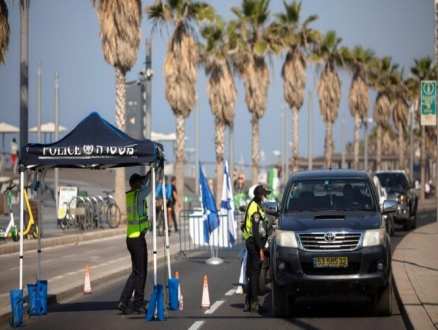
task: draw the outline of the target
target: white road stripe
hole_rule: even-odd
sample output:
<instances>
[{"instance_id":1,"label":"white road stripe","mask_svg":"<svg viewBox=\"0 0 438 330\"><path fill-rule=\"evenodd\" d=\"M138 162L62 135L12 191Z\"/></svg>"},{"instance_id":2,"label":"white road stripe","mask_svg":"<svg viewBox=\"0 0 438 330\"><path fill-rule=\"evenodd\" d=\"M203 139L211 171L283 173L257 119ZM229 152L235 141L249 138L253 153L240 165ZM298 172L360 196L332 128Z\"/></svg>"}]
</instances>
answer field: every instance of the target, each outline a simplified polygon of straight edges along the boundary
<instances>
[{"instance_id":1,"label":"white road stripe","mask_svg":"<svg viewBox=\"0 0 438 330\"><path fill-rule=\"evenodd\" d=\"M69 255L65 255L61 257L63 258L72 259L75 257L77 257L77 254L73 254Z\"/></svg>"},{"instance_id":2,"label":"white road stripe","mask_svg":"<svg viewBox=\"0 0 438 330\"><path fill-rule=\"evenodd\" d=\"M197 321L187 330L196 330L200 328L204 323L204 321Z\"/></svg>"},{"instance_id":3,"label":"white road stripe","mask_svg":"<svg viewBox=\"0 0 438 330\"><path fill-rule=\"evenodd\" d=\"M59 279L61 279L65 277L63 276L58 276L54 277L48 280L50 281L48 282L53 281Z\"/></svg>"},{"instance_id":4,"label":"white road stripe","mask_svg":"<svg viewBox=\"0 0 438 330\"><path fill-rule=\"evenodd\" d=\"M204 313L207 314L213 314L224 301L217 301Z\"/></svg>"},{"instance_id":5,"label":"white road stripe","mask_svg":"<svg viewBox=\"0 0 438 330\"><path fill-rule=\"evenodd\" d=\"M234 294L235 294L236 290L237 290L237 286L234 286L232 289L225 293L225 296L230 296Z\"/></svg>"},{"instance_id":6,"label":"white road stripe","mask_svg":"<svg viewBox=\"0 0 438 330\"><path fill-rule=\"evenodd\" d=\"M70 273L66 273L65 276L73 275L79 273L77 272L68 272Z\"/></svg>"}]
</instances>

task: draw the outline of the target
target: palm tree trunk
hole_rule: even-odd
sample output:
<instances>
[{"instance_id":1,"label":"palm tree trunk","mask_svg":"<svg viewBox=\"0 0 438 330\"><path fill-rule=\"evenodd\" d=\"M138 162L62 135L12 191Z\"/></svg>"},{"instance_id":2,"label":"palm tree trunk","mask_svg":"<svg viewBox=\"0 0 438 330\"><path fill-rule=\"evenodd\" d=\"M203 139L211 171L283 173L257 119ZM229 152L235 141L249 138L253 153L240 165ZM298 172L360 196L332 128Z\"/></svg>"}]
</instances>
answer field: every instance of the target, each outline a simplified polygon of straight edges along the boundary
<instances>
[{"instance_id":1,"label":"palm tree trunk","mask_svg":"<svg viewBox=\"0 0 438 330\"><path fill-rule=\"evenodd\" d=\"M329 119L327 122L327 127L325 141L325 148L326 152L325 157L325 168L327 168L331 167L332 153L332 134L333 124Z\"/></svg>"},{"instance_id":2,"label":"palm tree trunk","mask_svg":"<svg viewBox=\"0 0 438 330\"><path fill-rule=\"evenodd\" d=\"M359 167L359 154L360 134L360 125L361 121L358 113L355 114L354 123L355 121L354 130L354 158L353 167L354 169L358 169Z\"/></svg>"},{"instance_id":3,"label":"palm tree trunk","mask_svg":"<svg viewBox=\"0 0 438 330\"><path fill-rule=\"evenodd\" d=\"M175 155L175 176L178 178L176 182L177 193L180 200L183 200L184 186L184 159L185 125L185 121L183 116L179 111L176 115L176 132Z\"/></svg>"},{"instance_id":4,"label":"palm tree trunk","mask_svg":"<svg viewBox=\"0 0 438 330\"><path fill-rule=\"evenodd\" d=\"M216 134L215 138L216 156L216 176L217 180L216 185L216 205L220 206L222 194L223 179L223 167L225 148L225 133L226 127L223 121L216 117L215 121L216 123Z\"/></svg>"},{"instance_id":5,"label":"palm tree trunk","mask_svg":"<svg viewBox=\"0 0 438 330\"><path fill-rule=\"evenodd\" d=\"M126 112L125 110L126 98L125 73L120 67L116 67L116 116L115 120L116 124L116 127L125 132L125 122ZM121 220L122 223L126 223L126 217L125 178L125 169L122 167L116 169L115 178L115 192L114 197L116 202L120 209L122 217Z\"/></svg>"},{"instance_id":6,"label":"palm tree trunk","mask_svg":"<svg viewBox=\"0 0 438 330\"><path fill-rule=\"evenodd\" d=\"M425 147L426 137L425 126L421 126L421 163L420 184L421 187L420 192L420 198L422 201L425 197L425 193L424 189L425 185L425 177L426 157L426 145Z\"/></svg>"},{"instance_id":7,"label":"palm tree trunk","mask_svg":"<svg viewBox=\"0 0 438 330\"><path fill-rule=\"evenodd\" d=\"M254 185L259 182L258 181L258 177L259 169L258 171L259 151L259 119L255 113L253 113L252 120L251 119L252 127L252 185Z\"/></svg>"},{"instance_id":8,"label":"palm tree trunk","mask_svg":"<svg viewBox=\"0 0 438 330\"><path fill-rule=\"evenodd\" d=\"M293 155L292 168L293 172L297 171L298 170L299 146L298 139L299 141L298 122L298 109L295 107L292 108L293 116L293 124L292 122L293 128ZM286 140L286 145L288 144Z\"/></svg>"},{"instance_id":9,"label":"palm tree trunk","mask_svg":"<svg viewBox=\"0 0 438 330\"><path fill-rule=\"evenodd\" d=\"M377 139L376 144L377 142L376 155L376 171L382 170L381 169L381 158L382 140L382 127L383 126L379 125L377 127Z\"/></svg>"}]
</instances>

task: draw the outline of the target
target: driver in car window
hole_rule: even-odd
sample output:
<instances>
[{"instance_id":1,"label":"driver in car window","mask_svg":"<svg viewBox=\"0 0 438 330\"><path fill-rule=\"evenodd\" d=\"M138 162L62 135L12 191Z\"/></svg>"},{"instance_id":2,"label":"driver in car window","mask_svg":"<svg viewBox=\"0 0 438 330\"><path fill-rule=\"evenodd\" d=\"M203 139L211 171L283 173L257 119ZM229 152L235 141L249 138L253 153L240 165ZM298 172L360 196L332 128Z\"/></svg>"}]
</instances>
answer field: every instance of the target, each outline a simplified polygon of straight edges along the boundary
<instances>
[{"instance_id":1,"label":"driver in car window","mask_svg":"<svg viewBox=\"0 0 438 330\"><path fill-rule=\"evenodd\" d=\"M365 201L362 195L358 189L354 189L354 187L350 184L348 183L343 186L343 202L342 206L352 206L354 205L363 207L369 210L370 206L366 201Z\"/></svg>"},{"instance_id":2,"label":"driver in car window","mask_svg":"<svg viewBox=\"0 0 438 330\"><path fill-rule=\"evenodd\" d=\"M355 197L355 192L353 186L350 184L345 184L343 188L343 195L345 203L345 205L348 205L356 202Z\"/></svg>"}]
</instances>

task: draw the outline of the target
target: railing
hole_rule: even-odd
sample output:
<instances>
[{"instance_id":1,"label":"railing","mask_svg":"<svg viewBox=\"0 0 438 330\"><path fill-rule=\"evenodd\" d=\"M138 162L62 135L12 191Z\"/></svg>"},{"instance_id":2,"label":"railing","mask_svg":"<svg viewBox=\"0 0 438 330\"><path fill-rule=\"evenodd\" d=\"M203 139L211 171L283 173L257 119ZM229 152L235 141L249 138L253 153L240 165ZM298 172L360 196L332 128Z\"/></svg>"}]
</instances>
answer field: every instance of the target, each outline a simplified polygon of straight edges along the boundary
<instances>
[{"instance_id":1,"label":"railing","mask_svg":"<svg viewBox=\"0 0 438 330\"><path fill-rule=\"evenodd\" d=\"M229 221L227 215L219 215L219 227L212 232L209 236L210 239L208 245L205 241L204 232L204 218L202 214L202 209L198 208L199 209L183 210L179 213L179 231L180 249L175 258L178 260L186 257L186 253L191 252L210 251L212 247L216 250L221 251L241 251L244 247L244 243L241 230L240 229L240 224L242 215L238 212L235 212L234 220L235 228L235 240L233 245L230 243L228 227L229 229Z\"/></svg>"}]
</instances>

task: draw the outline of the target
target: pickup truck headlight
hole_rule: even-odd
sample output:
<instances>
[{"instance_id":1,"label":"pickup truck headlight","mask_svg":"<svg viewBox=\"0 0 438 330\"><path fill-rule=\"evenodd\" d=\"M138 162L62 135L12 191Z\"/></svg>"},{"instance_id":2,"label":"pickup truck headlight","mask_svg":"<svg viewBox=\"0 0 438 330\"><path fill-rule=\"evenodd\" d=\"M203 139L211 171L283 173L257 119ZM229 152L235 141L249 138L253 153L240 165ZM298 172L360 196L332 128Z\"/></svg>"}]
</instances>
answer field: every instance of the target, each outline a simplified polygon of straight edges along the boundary
<instances>
[{"instance_id":1,"label":"pickup truck headlight","mask_svg":"<svg viewBox=\"0 0 438 330\"><path fill-rule=\"evenodd\" d=\"M363 247L368 247L372 246L385 245L386 243L386 234L385 229L377 229L373 230L366 230L363 242Z\"/></svg>"},{"instance_id":2,"label":"pickup truck headlight","mask_svg":"<svg viewBox=\"0 0 438 330\"><path fill-rule=\"evenodd\" d=\"M406 206L407 204L408 206L408 199L406 194L401 194L399 197L399 203Z\"/></svg>"},{"instance_id":3,"label":"pickup truck headlight","mask_svg":"<svg viewBox=\"0 0 438 330\"><path fill-rule=\"evenodd\" d=\"M276 230L275 232L275 236L277 245L285 247L289 247L298 248L298 246L295 234L293 231L288 231Z\"/></svg>"}]
</instances>

